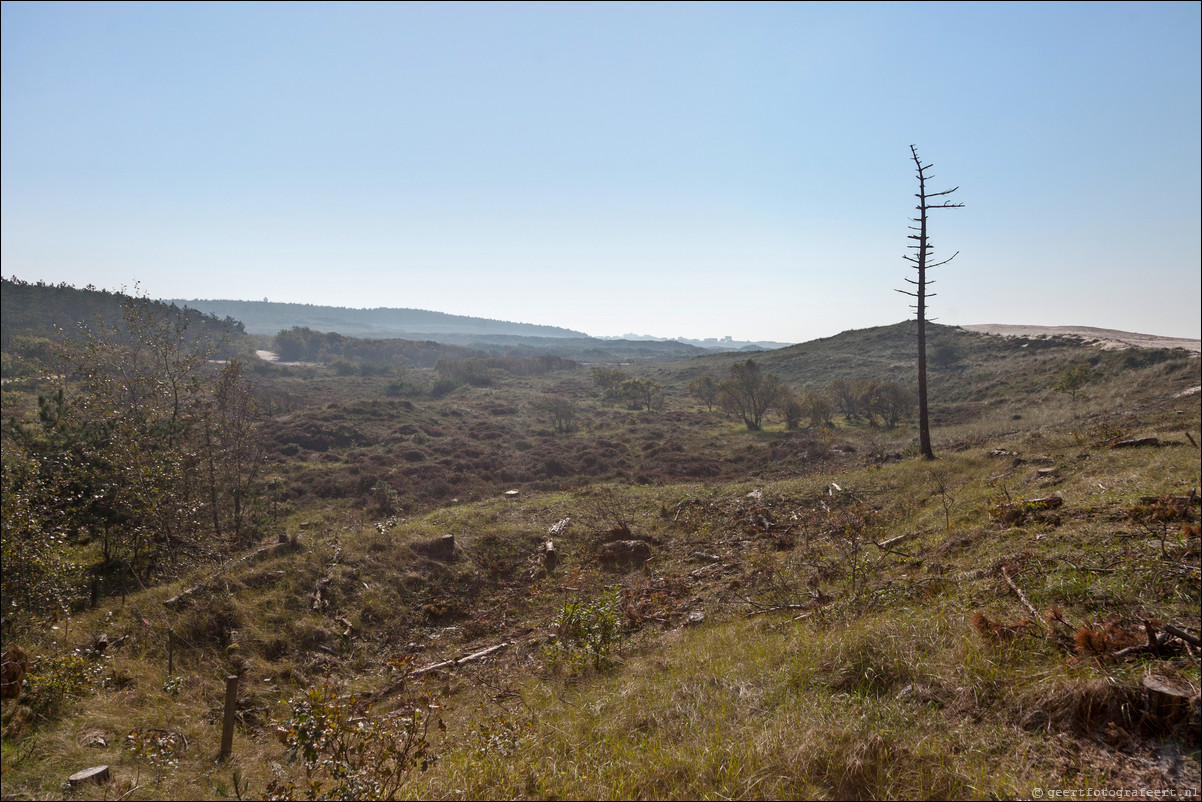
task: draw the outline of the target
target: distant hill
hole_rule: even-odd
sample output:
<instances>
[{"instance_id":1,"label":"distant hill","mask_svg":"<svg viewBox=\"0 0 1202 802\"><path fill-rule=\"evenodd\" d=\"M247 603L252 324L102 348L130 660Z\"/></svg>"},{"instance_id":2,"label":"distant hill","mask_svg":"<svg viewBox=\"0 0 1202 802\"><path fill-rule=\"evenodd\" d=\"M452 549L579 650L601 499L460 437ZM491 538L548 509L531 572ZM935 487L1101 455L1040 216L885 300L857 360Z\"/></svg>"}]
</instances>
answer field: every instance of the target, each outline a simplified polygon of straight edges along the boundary
<instances>
[{"instance_id":1,"label":"distant hill","mask_svg":"<svg viewBox=\"0 0 1202 802\"><path fill-rule=\"evenodd\" d=\"M771 341L747 341L735 340L731 337L698 339L681 337L671 339L647 335L640 335L630 333L617 337L606 337L600 339L613 340L621 340L633 342L673 342L695 347L709 351L729 352L734 351L752 352L778 349L788 347L795 343Z\"/></svg>"},{"instance_id":2,"label":"distant hill","mask_svg":"<svg viewBox=\"0 0 1202 802\"><path fill-rule=\"evenodd\" d=\"M132 297L121 293L87 287L80 289L64 283L54 285L43 282L29 283L13 277L1 279L0 288L0 347L7 351L14 337L26 337L55 339L77 335L81 326L93 326L99 321L106 326L119 325L123 319L123 303ZM235 320L193 309L185 311L191 333L226 341L234 348L245 338L242 324ZM170 309L171 302L151 300L149 304L166 310Z\"/></svg>"},{"instance_id":3,"label":"distant hill","mask_svg":"<svg viewBox=\"0 0 1202 802\"><path fill-rule=\"evenodd\" d=\"M561 327L519 323L406 308L386 308L360 309L292 303L261 301L178 299L169 302L221 317L230 317L242 322L248 334L275 335L283 330L299 327L356 337L388 339L433 340L445 342L444 335L460 335L491 336L496 335L553 338L584 338L586 334Z\"/></svg>"}]
</instances>

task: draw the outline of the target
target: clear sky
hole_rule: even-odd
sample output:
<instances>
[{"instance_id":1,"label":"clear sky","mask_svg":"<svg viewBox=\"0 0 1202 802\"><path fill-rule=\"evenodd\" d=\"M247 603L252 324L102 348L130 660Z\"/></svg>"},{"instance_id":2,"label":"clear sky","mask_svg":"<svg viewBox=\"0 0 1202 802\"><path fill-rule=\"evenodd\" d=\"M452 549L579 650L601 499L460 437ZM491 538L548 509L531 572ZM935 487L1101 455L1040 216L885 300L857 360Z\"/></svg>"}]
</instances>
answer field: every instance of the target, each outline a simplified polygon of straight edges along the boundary
<instances>
[{"instance_id":1,"label":"clear sky","mask_svg":"<svg viewBox=\"0 0 1202 802\"><path fill-rule=\"evenodd\" d=\"M1179 337L1201 337L1200 3L754 3L78 4L2 3L2 259L4 276L116 289L137 284L152 297L257 299L358 307L396 306L563 326L602 336L627 333L797 342L906 319L907 229L917 187L909 145L934 166L933 190L956 187L965 208L932 214L936 258L961 254L937 273L931 312L942 322L1097 326Z\"/></svg>"}]
</instances>

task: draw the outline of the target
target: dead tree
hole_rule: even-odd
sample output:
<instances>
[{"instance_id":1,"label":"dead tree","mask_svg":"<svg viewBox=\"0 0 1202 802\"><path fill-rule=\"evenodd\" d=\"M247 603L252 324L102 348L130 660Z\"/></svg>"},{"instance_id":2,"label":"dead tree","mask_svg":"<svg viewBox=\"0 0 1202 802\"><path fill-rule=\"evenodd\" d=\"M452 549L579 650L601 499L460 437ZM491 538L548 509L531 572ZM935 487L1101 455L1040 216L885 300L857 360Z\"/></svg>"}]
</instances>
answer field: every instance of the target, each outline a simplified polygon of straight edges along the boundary
<instances>
[{"instance_id":1,"label":"dead tree","mask_svg":"<svg viewBox=\"0 0 1202 802\"><path fill-rule=\"evenodd\" d=\"M897 290L916 299L916 303L912 305L917 311L919 423L920 433L920 454L927 459L935 459L930 440L926 360L926 300L935 294L927 292L927 287L934 282L927 279L927 270L949 263L959 252L938 263L928 264L928 257L934 248L929 244L928 229L928 212L933 209L944 208L959 208L964 205L947 200L931 202L935 199L947 196L957 191L958 187L939 192L928 193L926 183L931 176L927 173L934 165L924 165L917 154L915 145L911 145L912 158L915 164L919 183L918 204L919 217L910 219L919 225L908 228L919 233L908 235L909 239L917 242L906 247L917 251L916 255L904 255L905 259L912 263L917 272L917 281L906 277L905 281L915 286L915 291Z\"/></svg>"}]
</instances>

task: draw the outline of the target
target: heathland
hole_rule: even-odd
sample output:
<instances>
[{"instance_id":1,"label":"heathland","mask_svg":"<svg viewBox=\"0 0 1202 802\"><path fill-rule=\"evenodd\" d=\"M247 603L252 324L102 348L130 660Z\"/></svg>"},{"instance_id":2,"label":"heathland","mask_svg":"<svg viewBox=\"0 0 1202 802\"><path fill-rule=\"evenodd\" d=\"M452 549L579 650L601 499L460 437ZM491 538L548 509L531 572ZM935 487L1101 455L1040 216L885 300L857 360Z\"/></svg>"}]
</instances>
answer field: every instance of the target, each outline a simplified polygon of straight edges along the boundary
<instances>
[{"instance_id":1,"label":"heathland","mask_svg":"<svg viewBox=\"0 0 1202 802\"><path fill-rule=\"evenodd\" d=\"M4 282L4 798L682 798L1018 798L1072 789L1199 794L1199 355L1172 348L1112 348L1080 337L1002 336L944 326L930 330L933 461L916 456L912 387L916 361L912 321L757 353L714 353L631 342L542 354L532 341L510 346L349 337L298 326L256 337L237 322L136 298L22 284L41 312L11 316ZM236 686L231 751L221 756L228 687ZM77 771L107 765L102 782L67 782Z\"/></svg>"}]
</instances>

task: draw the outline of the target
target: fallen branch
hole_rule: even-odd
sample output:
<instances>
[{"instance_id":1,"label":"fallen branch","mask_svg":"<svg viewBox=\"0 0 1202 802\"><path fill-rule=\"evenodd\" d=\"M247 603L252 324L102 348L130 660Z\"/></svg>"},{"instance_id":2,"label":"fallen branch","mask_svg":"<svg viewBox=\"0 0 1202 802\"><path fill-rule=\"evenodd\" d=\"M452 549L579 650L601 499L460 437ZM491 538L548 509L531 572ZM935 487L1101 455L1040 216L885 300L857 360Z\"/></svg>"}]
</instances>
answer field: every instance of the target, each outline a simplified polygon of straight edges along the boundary
<instances>
[{"instance_id":1,"label":"fallen branch","mask_svg":"<svg viewBox=\"0 0 1202 802\"><path fill-rule=\"evenodd\" d=\"M419 677L430 672L478 661L514 645L514 641L508 641L468 655L461 658L453 659L417 669L410 673L409 677Z\"/></svg>"},{"instance_id":2,"label":"fallen branch","mask_svg":"<svg viewBox=\"0 0 1202 802\"><path fill-rule=\"evenodd\" d=\"M1022 590L1013 580L1008 573L1005 567L1001 567L1001 574L1007 583L1031 614L1032 618L1039 620L1044 623L1045 629L1050 629L1047 623L1032 604L1026 595Z\"/></svg>"},{"instance_id":3,"label":"fallen branch","mask_svg":"<svg viewBox=\"0 0 1202 802\"><path fill-rule=\"evenodd\" d=\"M423 676L436 671L478 661L518 643L516 641L508 641L465 656L437 663L409 672L374 695L369 694L366 698L383 698L401 690L410 679Z\"/></svg>"},{"instance_id":4,"label":"fallen branch","mask_svg":"<svg viewBox=\"0 0 1202 802\"><path fill-rule=\"evenodd\" d=\"M914 556L890 547L895 544L915 536L918 533L906 533L882 542L872 541L873 545L885 552L889 553L909 559L915 559Z\"/></svg>"},{"instance_id":5,"label":"fallen branch","mask_svg":"<svg viewBox=\"0 0 1202 802\"><path fill-rule=\"evenodd\" d=\"M833 603L836 600L832 598L816 606L812 609L793 618L792 620L797 621L803 620L813 615Z\"/></svg>"},{"instance_id":6,"label":"fallen branch","mask_svg":"<svg viewBox=\"0 0 1202 802\"><path fill-rule=\"evenodd\" d=\"M1114 443L1110 445L1110 449L1147 446L1159 446L1159 439L1155 437L1146 437L1126 440Z\"/></svg>"},{"instance_id":7,"label":"fallen branch","mask_svg":"<svg viewBox=\"0 0 1202 802\"><path fill-rule=\"evenodd\" d=\"M1119 569L1111 568L1093 568L1085 566L1080 566L1067 559L1054 557L1051 559L1056 559L1068 565L1073 569L1084 572L1097 573L1117 573Z\"/></svg>"},{"instance_id":8,"label":"fallen branch","mask_svg":"<svg viewBox=\"0 0 1202 802\"><path fill-rule=\"evenodd\" d=\"M809 610L814 605L804 604L788 604L786 605L780 605L753 610L745 614L745 618L748 618L763 614L785 610Z\"/></svg>"},{"instance_id":9,"label":"fallen branch","mask_svg":"<svg viewBox=\"0 0 1202 802\"><path fill-rule=\"evenodd\" d=\"M1202 639L1182 629L1170 624L1162 625L1162 629L1166 632L1196 647L1202 647Z\"/></svg>"},{"instance_id":10,"label":"fallen branch","mask_svg":"<svg viewBox=\"0 0 1202 802\"><path fill-rule=\"evenodd\" d=\"M880 548L886 548L917 535L917 532L910 532L889 539L881 543L875 543Z\"/></svg>"}]
</instances>

